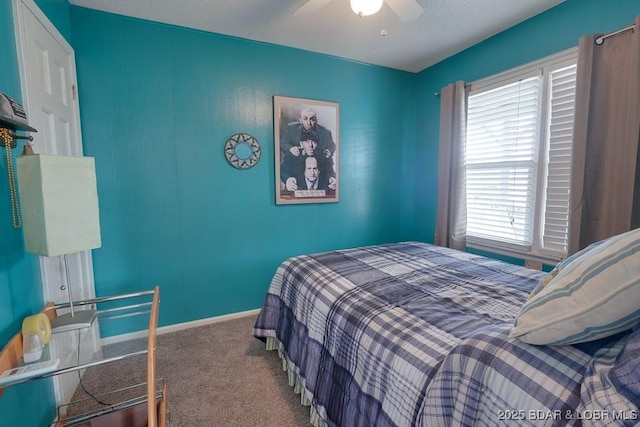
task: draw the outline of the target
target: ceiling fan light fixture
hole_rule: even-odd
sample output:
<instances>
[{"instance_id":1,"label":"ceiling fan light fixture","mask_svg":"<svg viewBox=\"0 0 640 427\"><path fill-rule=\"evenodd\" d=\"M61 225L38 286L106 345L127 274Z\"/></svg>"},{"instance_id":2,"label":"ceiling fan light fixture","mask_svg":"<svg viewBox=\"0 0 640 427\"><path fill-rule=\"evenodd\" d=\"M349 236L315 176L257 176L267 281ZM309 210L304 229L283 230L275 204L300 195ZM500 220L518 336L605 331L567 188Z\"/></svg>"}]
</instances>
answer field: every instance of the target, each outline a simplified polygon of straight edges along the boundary
<instances>
[{"instance_id":1,"label":"ceiling fan light fixture","mask_svg":"<svg viewBox=\"0 0 640 427\"><path fill-rule=\"evenodd\" d=\"M383 4L383 0L350 0L351 7L354 13L362 17L374 14L381 9Z\"/></svg>"}]
</instances>

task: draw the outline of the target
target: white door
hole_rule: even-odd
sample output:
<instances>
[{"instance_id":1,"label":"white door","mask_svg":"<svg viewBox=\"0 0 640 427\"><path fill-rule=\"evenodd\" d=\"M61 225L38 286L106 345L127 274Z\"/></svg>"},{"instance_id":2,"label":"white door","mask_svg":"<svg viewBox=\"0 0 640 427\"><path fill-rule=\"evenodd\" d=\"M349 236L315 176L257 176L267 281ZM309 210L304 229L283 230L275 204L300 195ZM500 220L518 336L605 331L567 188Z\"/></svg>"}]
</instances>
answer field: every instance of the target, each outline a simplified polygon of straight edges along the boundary
<instances>
[{"instance_id":1,"label":"white door","mask_svg":"<svg viewBox=\"0 0 640 427\"><path fill-rule=\"evenodd\" d=\"M23 99L29 122L38 132L30 134L35 138L31 144L36 153L82 156L82 149L74 51L63 37L32 0L13 0L15 31ZM40 257L44 301L68 302L67 285L73 290L73 300L84 300L95 296L91 251L57 257ZM98 349L96 328L88 332L84 331L82 341L79 337L65 344L65 348L51 349L58 357L87 359ZM57 404L68 403L78 384L78 373L54 377ZM80 340L83 346L77 346Z\"/></svg>"}]
</instances>

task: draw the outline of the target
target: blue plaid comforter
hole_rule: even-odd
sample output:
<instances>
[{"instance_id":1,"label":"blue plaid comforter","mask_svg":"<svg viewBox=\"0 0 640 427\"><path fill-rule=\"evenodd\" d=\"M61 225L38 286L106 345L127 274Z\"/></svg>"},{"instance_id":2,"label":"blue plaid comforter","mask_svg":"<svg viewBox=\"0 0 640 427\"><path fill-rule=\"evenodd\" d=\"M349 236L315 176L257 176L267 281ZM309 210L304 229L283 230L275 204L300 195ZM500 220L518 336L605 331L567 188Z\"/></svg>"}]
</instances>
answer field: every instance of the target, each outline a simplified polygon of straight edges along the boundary
<instances>
[{"instance_id":1,"label":"blue plaid comforter","mask_svg":"<svg viewBox=\"0 0 640 427\"><path fill-rule=\"evenodd\" d=\"M507 337L515 317L532 289L544 273L467 253L416 242L407 242L321 253L291 258L279 267L268 290L264 304L252 332L279 351L291 382L311 406L312 423L322 426L497 426L528 425L532 426L571 425L578 423L574 410L579 404L582 375L592 352L573 346L532 346Z\"/></svg>"}]
</instances>

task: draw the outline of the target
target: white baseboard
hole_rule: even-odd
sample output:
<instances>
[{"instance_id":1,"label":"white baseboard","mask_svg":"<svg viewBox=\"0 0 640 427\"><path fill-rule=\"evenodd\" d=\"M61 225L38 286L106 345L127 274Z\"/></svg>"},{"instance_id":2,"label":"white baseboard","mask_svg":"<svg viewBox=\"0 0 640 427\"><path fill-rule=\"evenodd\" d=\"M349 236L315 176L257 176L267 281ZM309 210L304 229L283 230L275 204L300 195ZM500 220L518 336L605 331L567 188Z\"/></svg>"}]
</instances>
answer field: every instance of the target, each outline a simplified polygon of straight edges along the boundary
<instances>
[{"instance_id":1,"label":"white baseboard","mask_svg":"<svg viewBox=\"0 0 640 427\"><path fill-rule=\"evenodd\" d=\"M260 308L246 311L234 313L187 322L164 326L157 329L157 335L160 335L164 334L206 325L213 324L257 314L260 312ZM148 336L147 331L141 331L132 333L123 334L101 339L101 345L106 345L131 340L131 339L144 338Z\"/></svg>"}]
</instances>

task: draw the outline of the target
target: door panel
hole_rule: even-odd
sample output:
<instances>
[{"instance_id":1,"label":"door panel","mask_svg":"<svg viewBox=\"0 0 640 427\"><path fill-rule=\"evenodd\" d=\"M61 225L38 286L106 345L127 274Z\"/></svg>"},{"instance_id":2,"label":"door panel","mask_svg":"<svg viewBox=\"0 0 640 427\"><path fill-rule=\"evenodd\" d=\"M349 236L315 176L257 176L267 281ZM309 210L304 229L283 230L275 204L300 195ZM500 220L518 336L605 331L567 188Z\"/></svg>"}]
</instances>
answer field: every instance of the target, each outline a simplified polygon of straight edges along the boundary
<instances>
[{"instance_id":1,"label":"door panel","mask_svg":"<svg viewBox=\"0 0 640 427\"><path fill-rule=\"evenodd\" d=\"M16 29L16 40L24 105L30 124L38 130L31 145L36 153L82 156L82 149L74 51L32 0L13 0ZM73 300L83 300L95 297L91 250L59 257L40 257L44 301L64 302L68 301L67 287L72 290ZM60 358L89 358L93 352L99 350L96 325L92 329L78 332L85 336L80 347L77 337L59 348L51 348L51 353ZM78 384L78 374L73 373L53 377L57 404L68 403Z\"/></svg>"}]
</instances>

